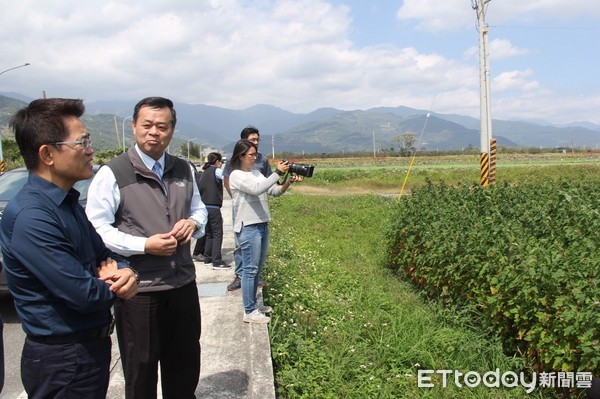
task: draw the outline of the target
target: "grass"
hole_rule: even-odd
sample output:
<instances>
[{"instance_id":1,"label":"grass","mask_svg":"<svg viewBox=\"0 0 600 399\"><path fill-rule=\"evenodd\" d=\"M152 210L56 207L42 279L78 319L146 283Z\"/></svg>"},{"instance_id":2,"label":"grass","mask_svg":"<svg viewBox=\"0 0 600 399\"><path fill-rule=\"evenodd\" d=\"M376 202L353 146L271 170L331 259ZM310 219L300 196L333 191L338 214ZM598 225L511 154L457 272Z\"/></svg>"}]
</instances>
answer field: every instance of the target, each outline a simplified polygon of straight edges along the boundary
<instances>
[{"instance_id":1,"label":"grass","mask_svg":"<svg viewBox=\"0 0 600 399\"><path fill-rule=\"evenodd\" d=\"M408 172L410 162L410 158L385 158L381 159L364 158L356 159L314 160L298 161L316 164L314 176L295 188L295 192L333 194L358 192L363 193L398 194ZM497 184L509 183L513 184L525 181L557 180L561 178L593 178L600 175L600 156L596 154L511 154L499 156L497 166ZM462 155L460 156L426 157L417 157L411 170L405 191L409 192L413 188L423 186L427 181L444 182L449 185L456 185L460 183L479 184L479 160L477 155Z\"/></svg>"},{"instance_id":2,"label":"grass","mask_svg":"<svg viewBox=\"0 0 600 399\"><path fill-rule=\"evenodd\" d=\"M481 374L499 368L501 372L527 369L522 359L506 357L502 352L500 344L471 325L468 309L448 310L422 299L412 286L392 275L385 267L386 229L394 199L377 196L312 196L293 194L272 200L271 245L265 277L269 284L265 294L265 302L275 308L270 328L277 394L282 398L518 398L526 396L534 398L552 397L536 389L530 396L521 388L457 388L453 382L442 388L440 377L434 379L435 388L418 388L417 383L418 369L476 371Z\"/></svg>"}]
</instances>

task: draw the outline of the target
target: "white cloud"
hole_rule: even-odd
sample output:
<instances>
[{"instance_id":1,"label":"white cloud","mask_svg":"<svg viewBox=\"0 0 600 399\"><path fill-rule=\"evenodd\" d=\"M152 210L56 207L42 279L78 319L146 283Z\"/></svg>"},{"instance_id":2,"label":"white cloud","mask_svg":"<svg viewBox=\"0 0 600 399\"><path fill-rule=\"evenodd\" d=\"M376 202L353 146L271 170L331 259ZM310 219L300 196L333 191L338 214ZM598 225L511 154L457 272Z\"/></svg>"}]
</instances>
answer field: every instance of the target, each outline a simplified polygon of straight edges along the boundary
<instances>
[{"instance_id":1,"label":"white cloud","mask_svg":"<svg viewBox=\"0 0 600 399\"><path fill-rule=\"evenodd\" d=\"M523 71L511 71L502 73L492 79L492 87L495 92L502 92L518 90L524 92L531 92L532 90L539 89L540 87L539 83L535 81L531 81L530 78L534 75L533 71L528 69Z\"/></svg>"},{"instance_id":2,"label":"white cloud","mask_svg":"<svg viewBox=\"0 0 600 399\"><path fill-rule=\"evenodd\" d=\"M533 52L528 49L520 48L513 45L509 40L503 39L495 39L490 41L488 46L489 50L488 53L491 61L529 55ZM479 58L479 49L476 45L467 49L464 53L464 57L467 59Z\"/></svg>"},{"instance_id":3,"label":"white cloud","mask_svg":"<svg viewBox=\"0 0 600 399\"><path fill-rule=\"evenodd\" d=\"M504 39L495 39L489 42L490 60L499 59L503 59L527 55L530 53L530 50L516 47L512 45L511 41Z\"/></svg>"},{"instance_id":4,"label":"white cloud","mask_svg":"<svg viewBox=\"0 0 600 399\"><path fill-rule=\"evenodd\" d=\"M588 104L590 108L600 109L600 97L586 96L564 95L546 89L516 97L495 97L492 94L492 109L501 109L504 115L511 115L505 119L522 120L529 120L533 119L546 120L555 123L567 123L575 121L590 121L598 123L598 119L590 119L590 114L586 107L581 106L582 102ZM498 116L493 112L494 119ZM556 100L560 97L560 101Z\"/></svg>"},{"instance_id":5,"label":"white cloud","mask_svg":"<svg viewBox=\"0 0 600 399\"><path fill-rule=\"evenodd\" d=\"M401 20L418 20L417 27L424 30L436 32L441 31L451 31L462 27L475 25L475 14L467 0L447 0L443 1L431 0L405 0L397 13L397 18Z\"/></svg>"},{"instance_id":6,"label":"white cloud","mask_svg":"<svg viewBox=\"0 0 600 399\"><path fill-rule=\"evenodd\" d=\"M407 106L429 110L434 99L433 109L437 112L451 112L478 116L479 76L475 47L466 51L467 58L455 59L448 55L419 48L418 43L402 48L388 44L359 47L351 42L352 22L348 6L335 6L324 0L261 0L253 2L226 0L182 0L170 1L148 0L142 3L102 0L47 2L20 0L0 15L0 50L3 55L0 70L29 61L32 66L1 76L0 89L38 97L44 89L49 96L79 97L87 100L122 99L133 101L148 95L164 95L179 102L200 103L231 108L243 108L262 103L271 104L296 112L309 112L319 107L334 107L342 109L364 109L380 106ZM526 109L538 118L552 119L556 114L542 115L534 108L540 101L532 95L546 89L536 78L532 68L513 71L501 71L494 77L492 98L496 99L494 116L509 117ZM422 29L437 30L474 26L475 16L468 0L405 0L398 13L398 19L415 19ZM490 42L491 59L507 59L529 55L531 50L518 47L508 40L495 39ZM557 13L560 1L538 1ZM501 1L494 0L490 3L500 11L506 8ZM516 0L504 0L512 5L522 7ZM591 96L588 104L595 104L597 99ZM575 5L592 3L574 0ZM510 99L522 105L516 109ZM599 6L592 5L595 13Z\"/></svg>"},{"instance_id":7,"label":"white cloud","mask_svg":"<svg viewBox=\"0 0 600 399\"><path fill-rule=\"evenodd\" d=\"M516 24L530 23L540 17L552 18L558 21L568 21L581 16L596 18L600 17L600 2L593 0L540 0L534 1L512 0L493 0L486 4L486 22L491 25L509 22ZM447 0L443 1L431 0L405 0L396 15L399 20L415 21L419 29L434 32L452 31L467 28L471 28L477 25L477 19L476 14L472 7L472 1L466 0Z\"/></svg>"},{"instance_id":8,"label":"white cloud","mask_svg":"<svg viewBox=\"0 0 600 399\"><path fill-rule=\"evenodd\" d=\"M530 22L539 16L555 19L559 21L568 21L581 16L584 16L596 18L600 17L600 2L593 0L541 0L533 1L511 0L503 0L489 2L488 14L491 20L502 22L511 21Z\"/></svg>"}]
</instances>

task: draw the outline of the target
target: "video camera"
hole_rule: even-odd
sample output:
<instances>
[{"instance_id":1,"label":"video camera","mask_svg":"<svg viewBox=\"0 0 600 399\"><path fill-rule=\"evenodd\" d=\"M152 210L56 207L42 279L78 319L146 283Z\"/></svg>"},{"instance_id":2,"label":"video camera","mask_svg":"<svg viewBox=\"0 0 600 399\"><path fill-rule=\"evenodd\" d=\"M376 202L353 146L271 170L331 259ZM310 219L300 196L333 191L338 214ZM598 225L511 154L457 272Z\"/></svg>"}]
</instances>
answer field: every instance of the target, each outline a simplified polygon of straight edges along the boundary
<instances>
[{"instance_id":1,"label":"video camera","mask_svg":"<svg viewBox=\"0 0 600 399\"><path fill-rule=\"evenodd\" d=\"M285 159L281 162L288 163L289 165L289 172L298 175L306 177L312 177L314 169L314 165L306 164L302 164L290 162L286 159Z\"/></svg>"}]
</instances>

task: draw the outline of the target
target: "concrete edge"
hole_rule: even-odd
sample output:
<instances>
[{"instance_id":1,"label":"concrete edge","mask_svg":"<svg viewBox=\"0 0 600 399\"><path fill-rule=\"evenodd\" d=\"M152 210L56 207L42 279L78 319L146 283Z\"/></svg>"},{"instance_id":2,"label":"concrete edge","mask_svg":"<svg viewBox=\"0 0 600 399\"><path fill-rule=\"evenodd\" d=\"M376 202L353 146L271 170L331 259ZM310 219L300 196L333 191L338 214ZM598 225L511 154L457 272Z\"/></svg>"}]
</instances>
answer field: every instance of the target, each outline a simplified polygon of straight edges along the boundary
<instances>
[{"instance_id":1,"label":"concrete edge","mask_svg":"<svg viewBox=\"0 0 600 399\"><path fill-rule=\"evenodd\" d=\"M251 399L263 399L276 398L274 379L273 366L271 354L270 339L267 325L253 324L247 324L246 329L250 350L248 353L248 364L251 371L249 393Z\"/></svg>"}]
</instances>

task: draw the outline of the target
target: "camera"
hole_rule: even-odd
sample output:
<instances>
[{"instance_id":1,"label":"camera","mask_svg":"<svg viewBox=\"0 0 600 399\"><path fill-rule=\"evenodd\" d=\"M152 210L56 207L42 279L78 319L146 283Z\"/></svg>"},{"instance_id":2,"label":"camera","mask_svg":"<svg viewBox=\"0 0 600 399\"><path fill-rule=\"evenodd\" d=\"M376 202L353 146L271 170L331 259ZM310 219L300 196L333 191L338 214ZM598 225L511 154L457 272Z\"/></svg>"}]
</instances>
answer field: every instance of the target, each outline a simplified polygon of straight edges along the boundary
<instances>
[{"instance_id":1,"label":"camera","mask_svg":"<svg viewBox=\"0 0 600 399\"><path fill-rule=\"evenodd\" d=\"M314 169L314 165L304 164L302 164L290 162L286 159L285 159L281 162L288 163L289 165L289 172L298 175L306 177L312 177Z\"/></svg>"}]
</instances>

